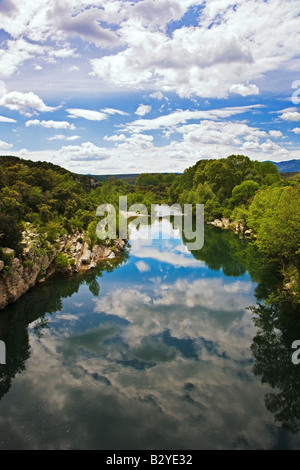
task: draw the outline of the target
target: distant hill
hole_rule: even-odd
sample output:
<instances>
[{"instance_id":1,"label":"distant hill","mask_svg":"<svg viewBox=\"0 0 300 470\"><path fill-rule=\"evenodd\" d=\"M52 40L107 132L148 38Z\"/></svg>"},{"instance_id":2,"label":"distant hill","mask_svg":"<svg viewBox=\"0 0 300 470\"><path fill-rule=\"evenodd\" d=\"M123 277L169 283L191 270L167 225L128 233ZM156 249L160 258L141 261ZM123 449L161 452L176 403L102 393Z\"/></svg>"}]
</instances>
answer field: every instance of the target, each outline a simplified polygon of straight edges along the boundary
<instances>
[{"instance_id":1,"label":"distant hill","mask_svg":"<svg viewBox=\"0 0 300 470\"><path fill-rule=\"evenodd\" d=\"M292 160L280 162L270 162L272 163L279 169L280 173L291 173L300 172L300 159L296 160L297 159L293 160Z\"/></svg>"},{"instance_id":2,"label":"distant hill","mask_svg":"<svg viewBox=\"0 0 300 470\"><path fill-rule=\"evenodd\" d=\"M109 180L109 178L113 178L117 180L121 180L129 184L135 184L135 183L137 179L140 175L140 173L138 174L124 174L104 175L88 175L92 178L93 178L99 182L105 182ZM168 175L171 173L161 173L164 175ZM157 173L150 173L153 175L157 175ZM177 175L181 173L173 173Z\"/></svg>"},{"instance_id":3,"label":"distant hill","mask_svg":"<svg viewBox=\"0 0 300 470\"><path fill-rule=\"evenodd\" d=\"M92 178L93 178L99 182L105 182L109 180L109 178L113 178L118 180L122 180L129 184L135 184L136 179L138 178L139 174L116 174L112 175L88 175Z\"/></svg>"}]
</instances>

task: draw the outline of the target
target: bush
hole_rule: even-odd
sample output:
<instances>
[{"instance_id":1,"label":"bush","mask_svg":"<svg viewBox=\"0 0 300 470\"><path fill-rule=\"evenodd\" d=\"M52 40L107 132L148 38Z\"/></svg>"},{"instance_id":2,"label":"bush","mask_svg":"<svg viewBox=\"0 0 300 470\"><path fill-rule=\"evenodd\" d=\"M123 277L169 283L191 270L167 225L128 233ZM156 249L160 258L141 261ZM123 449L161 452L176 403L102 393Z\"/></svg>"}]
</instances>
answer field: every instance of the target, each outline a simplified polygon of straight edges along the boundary
<instances>
[{"instance_id":1,"label":"bush","mask_svg":"<svg viewBox=\"0 0 300 470\"><path fill-rule=\"evenodd\" d=\"M69 261L68 257L61 252L57 254L55 260L55 266L57 271L60 272L64 272L69 266Z\"/></svg>"}]
</instances>

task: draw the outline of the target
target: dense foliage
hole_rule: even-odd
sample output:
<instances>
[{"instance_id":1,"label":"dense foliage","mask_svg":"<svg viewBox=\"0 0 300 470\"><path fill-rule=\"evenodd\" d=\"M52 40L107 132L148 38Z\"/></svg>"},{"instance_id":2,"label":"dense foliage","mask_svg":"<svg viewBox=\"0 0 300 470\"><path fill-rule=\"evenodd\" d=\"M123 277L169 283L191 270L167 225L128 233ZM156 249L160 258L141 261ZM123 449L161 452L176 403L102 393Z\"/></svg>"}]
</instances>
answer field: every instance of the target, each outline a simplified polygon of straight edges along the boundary
<instances>
[{"instance_id":1,"label":"dense foliage","mask_svg":"<svg viewBox=\"0 0 300 470\"><path fill-rule=\"evenodd\" d=\"M200 160L181 175L168 175L167 185L168 189L161 193L163 202L185 204L204 204L206 222L226 218L233 224L238 222L244 231L249 230L253 235L253 242L258 248L267 262L280 262L285 284L295 295L295 300L300 298L299 278L300 266L300 189L299 178L295 175L282 179L276 166L270 162L264 162L252 161L247 157L240 155L232 155L227 158L215 160ZM135 184L147 188L153 193L153 188L158 188L162 183L161 175L145 175L140 175ZM200 256L206 251L204 247Z\"/></svg>"},{"instance_id":2,"label":"dense foliage","mask_svg":"<svg viewBox=\"0 0 300 470\"><path fill-rule=\"evenodd\" d=\"M95 228L97 223L96 210L99 204L108 203L118 206L119 196L127 195L128 207L136 203L143 203L150 209L152 204L204 204L206 221L225 218L232 222L238 222L245 230L250 229L255 237L253 241L266 259L280 262L287 283L292 282L295 291L299 291L300 223L300 184L297 176L282 179L276 166L269 162L252 161L247 157L240 155L232 155L227 158L212 160L201 160L181 174L154 174L144 173L135 178L135 184L130 184L125 180L111 178L99 182L88 176L76 175L58 166L43 162L32 162L13 157L0 157L0 259L2 247L13 248L18 255L22 254L21 243L25 222L30 222L48 242L55 244L60 235L86 231L91 247L97 242Z\"/></svg>"}]
</instances>

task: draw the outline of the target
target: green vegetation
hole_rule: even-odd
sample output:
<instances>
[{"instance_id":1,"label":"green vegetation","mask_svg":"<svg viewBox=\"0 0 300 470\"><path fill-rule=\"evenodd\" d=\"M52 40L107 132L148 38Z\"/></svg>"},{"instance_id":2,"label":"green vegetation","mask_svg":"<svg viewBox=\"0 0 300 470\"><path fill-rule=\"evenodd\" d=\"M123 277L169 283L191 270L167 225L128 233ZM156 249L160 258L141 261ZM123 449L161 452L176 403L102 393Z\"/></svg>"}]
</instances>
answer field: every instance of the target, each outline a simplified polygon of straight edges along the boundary
<instances>
[{"instance_id":1,"label":"green vegetation","mask_svg":"<svg viewBox=\"0 0 300 470\"><path fill-rule=\"evenodd\" d=\"M284 284L299 300L300 240L300 183L297 177L282 178L276 166L270 162L253 161L242 155L232 155L227 158L212 160L201 160L181 174L152 174L146 173L135 175L134 184L128 184L128 178L118 179L110 177L97 182L92 177L76 175L55 165L47 163L25 161L14 157L0 157L0 211L1 215L0 236L0 248L8 247L14 249L17 256L22 257L22 234L26 222L30 222L43 241L43 246L38 249L48 250L49 244L57 246L61 236L77 233L86 234L88 243L91 249L97 243L96 228L98 221L96 210L99 204L108 203L118 206L119 196L127 195L128 209L132 204L143 203L149 210L152 204L204 204L206 222L226 218L232 224L239 223L244 231L249 230L253 237L252 243L258 248L265 260L279 264L284 278ZM84 234L77 239L83 242Z\"/></svg>"},{"instance_id":2,"label":"green vegetation","mask_svg":"<svg viewBox=\"0 0 300 470\"><path fill-rule=\"evenodd\" d=\"M185 204L204 204L206 221L211 223L215 219L227 219L228 225L234 227L238 224L244 232L248 231L253 236L252 245L256 245L262 256L262 264L271 264L276 271L276 262L283 276L281 284L293 293L293 300L300 301L300 190L299 179L294 176L289 178L282 179L277 167L270 162L251 161L248 157L241 155L232 155L227 158L212 160L200 160L181 175L163 175L143 174L138 177L136 181L134 197L149 205L150 200L156 199L156 203ZM217 263L225 254L215 246L207 247L207 240L201 252L192 254L202 260L207 248L214 250L219 253ZM272 294L269 289L268 295Z\"/></svg>"}]
</instances>

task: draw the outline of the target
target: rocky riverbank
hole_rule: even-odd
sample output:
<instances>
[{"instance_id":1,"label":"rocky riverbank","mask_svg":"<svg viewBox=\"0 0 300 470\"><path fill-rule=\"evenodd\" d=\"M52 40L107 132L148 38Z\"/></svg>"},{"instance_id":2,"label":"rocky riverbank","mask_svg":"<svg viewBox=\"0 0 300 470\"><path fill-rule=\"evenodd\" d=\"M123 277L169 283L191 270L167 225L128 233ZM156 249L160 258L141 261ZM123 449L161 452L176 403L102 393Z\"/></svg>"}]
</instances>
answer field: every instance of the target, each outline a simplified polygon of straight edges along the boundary
<instances>
[{"instance_id":1,"label":"rocky riverbank","mask_svg":"<svg viewBox=\"0 0 300 470\"><path fill-rule=\"evenodd\" d=\"M53 274L58 272L71 275L78 272L95 268L98 263L103 260L112 260L125 249L126 242L120 239L103 241L103 243L91 247L86 240L86 234L78 232L72 235L64 235L58 239L53 243L43 240L41 235L37 233L31 224L27 223L23 235L22 245L23 251L22 256L16 257L14 250L7 248L2 249L2 260L0 260L0 309L17 300L38 282L43 282Z\"/></svg>"},{"instance_id":2,"label":"rocky riverbank","mask_svg":"<svg viewBox=\"0 0 300 470\"><path fill-rule=\"evenodd\" d=\"M219 228L231 230L237 235L241 237L252 238L256 238L256 235L254 234L252 229L248 229L246 230L244 226L239 222L233 222L226 218L221 218L223 219L216 219L213 221L207 223L209 224Z\"/></svg>"}]
</instances>

